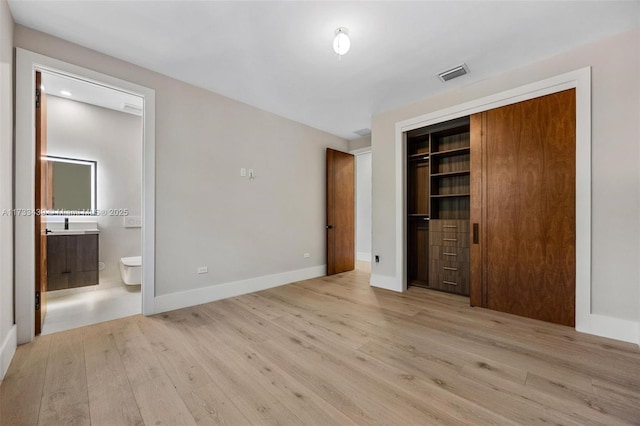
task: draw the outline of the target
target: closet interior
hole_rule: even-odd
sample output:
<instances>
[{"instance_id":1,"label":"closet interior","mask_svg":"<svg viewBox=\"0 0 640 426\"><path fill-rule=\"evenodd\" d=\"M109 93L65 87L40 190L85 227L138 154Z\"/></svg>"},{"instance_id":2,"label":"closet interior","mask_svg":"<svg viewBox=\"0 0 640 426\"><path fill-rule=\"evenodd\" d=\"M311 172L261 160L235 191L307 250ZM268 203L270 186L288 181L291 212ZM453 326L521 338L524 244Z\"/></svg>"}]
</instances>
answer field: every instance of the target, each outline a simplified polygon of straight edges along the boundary
<instances>
[{"instance_id":1,"label":"closet interior","mask_svg":"<svg viewBox=\"0 0 640 426\"><path fill-rule=\"evenodd\" d=\"M469 229L470 187L470 122L469 117L462 118L414 130L407 133L407 245L407 284L469 296Z\"/></svg>"},{"instance_id":2,"label":"closet interior","mask_svg":"<svg viewBox=\"0 0 640 426\"><path fill-rule=\"evenodd\" d=\"M465 117L408 131L406 137L407 284L467 296L472 305L570 326L575 325L576 247L576 115L575 88L484 111Z\"/></svg>"}]
</instances>

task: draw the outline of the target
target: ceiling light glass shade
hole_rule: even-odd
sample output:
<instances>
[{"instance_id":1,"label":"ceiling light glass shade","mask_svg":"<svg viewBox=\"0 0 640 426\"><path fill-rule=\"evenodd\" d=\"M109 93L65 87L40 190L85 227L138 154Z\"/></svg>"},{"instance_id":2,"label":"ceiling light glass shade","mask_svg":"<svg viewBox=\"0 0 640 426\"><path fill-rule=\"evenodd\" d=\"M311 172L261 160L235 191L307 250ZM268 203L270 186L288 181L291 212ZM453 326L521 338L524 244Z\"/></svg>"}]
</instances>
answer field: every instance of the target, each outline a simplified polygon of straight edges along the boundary
<instances>
[{"instance_id":1,"label":"ceiling light glass shade","mask_svg":"<svg viewBox=\"0 0 640 426\"><path fill-rule=\"evenodd\" d=\"M349 38L347 29L342 27L335 30L335 34L336 34L335 38L333 42L333 48L335 52L339 55L344 55L349 51L351 43Z\"/></svg>"}]
</instances>

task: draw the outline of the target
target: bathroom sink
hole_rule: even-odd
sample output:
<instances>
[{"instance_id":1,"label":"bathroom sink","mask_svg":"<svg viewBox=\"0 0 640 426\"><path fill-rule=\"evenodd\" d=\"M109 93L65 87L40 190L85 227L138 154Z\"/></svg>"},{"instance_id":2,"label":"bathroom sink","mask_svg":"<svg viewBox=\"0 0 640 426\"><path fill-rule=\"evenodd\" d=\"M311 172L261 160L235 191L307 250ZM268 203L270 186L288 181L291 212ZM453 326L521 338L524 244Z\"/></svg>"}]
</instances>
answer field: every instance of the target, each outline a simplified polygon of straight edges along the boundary
<instances>
[{"instance_id":1,"label":"bathroom sink","mask_svg":"<svg viewBox=\"0 0 640 426\"><path fill-rule=\"evenodd\" d=\"M50 235L75 235L90 234L94 234L99 233L99 229L48 229Z\"/></svg>"},{"instance_id":2,"label":"bathroom sink","mask_svg":"<svg viewBox=\"0 0 640 426\"><path fill-rule=\"evenodd\" d=\"M85 221L64 219L57 217L47 219L46 228L49 235L55 235L59 236L64 235L74 235L95 234L99 233L98 221Z\"/></svg>"}]
</instances>

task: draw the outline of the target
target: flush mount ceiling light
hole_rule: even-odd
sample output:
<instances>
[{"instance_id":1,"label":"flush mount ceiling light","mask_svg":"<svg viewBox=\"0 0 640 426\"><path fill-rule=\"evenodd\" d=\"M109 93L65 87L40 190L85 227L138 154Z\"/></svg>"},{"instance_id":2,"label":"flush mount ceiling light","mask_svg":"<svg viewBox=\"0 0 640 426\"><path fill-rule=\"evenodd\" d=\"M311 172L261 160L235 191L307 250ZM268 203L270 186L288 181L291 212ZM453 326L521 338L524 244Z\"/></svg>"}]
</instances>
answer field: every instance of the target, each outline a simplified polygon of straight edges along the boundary
<instances>
[{"instance_id":1,"label":"flush mount ceiling light","mask_svg":"<svg viewBox=\"0 0 640 426\"><path fill-rule=\"evenodd\" d=\"M348 31L345 27L340 27L335 30L335 37L333 43L333 48L336 53L340 56L345 55L349 51L351 43L348 35Z\"/></svg>"}]
</instances>

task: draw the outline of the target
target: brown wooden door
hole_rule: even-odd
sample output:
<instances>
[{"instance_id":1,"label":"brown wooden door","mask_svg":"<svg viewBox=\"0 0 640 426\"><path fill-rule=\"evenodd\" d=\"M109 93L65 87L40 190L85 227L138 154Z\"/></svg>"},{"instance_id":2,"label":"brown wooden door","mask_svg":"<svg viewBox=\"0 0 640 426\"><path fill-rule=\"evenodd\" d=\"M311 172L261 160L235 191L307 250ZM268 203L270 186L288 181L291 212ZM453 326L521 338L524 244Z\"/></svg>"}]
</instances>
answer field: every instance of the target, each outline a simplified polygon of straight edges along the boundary
<instances>
[{"instance_id":1,"label":"brown wooden door","mask_svg":"<svg viewBox=\"0 0 640 426\"><path fill-rule=\"evenodd\" d=\"M327 148L326 159L326 172L327 208L326 214L327 268L327 276L347 271L353 270L355 266L355 200L354 196L355 190L355 157L350 154Z\"/></svg>"},{"instance_id":2,"label":"brown wooden door","mask_svg":"<svg viewBox=\"0 0 640 426\"><path fill-rule=\"evenodd\" d=\"M36 107L35 151L36 155L35 162L35 208L37 213L45 210L47 193L46 187L47 167L46 155L47 135L47 123L46 95L42 87L42 77L40 72L36 72ZM35 325L35 334L40 335L46 314L47 268L46 218L43 214L35 216L35 290L36 294Z\"/></svg>"},{"instance_id":3,"label":"brown wooden door","mask_svg":"<svg viewBox=\"0 0 640 426\"><path fill-rule=\"evenodd\" d=\"M472 116L472 165L471 221L478 224L478 235L474 235L472 247L472 281L471 304L518 315L571 326L575 326L575 90L573 89L488 111Z\"/></svg>"}]
</instances>

